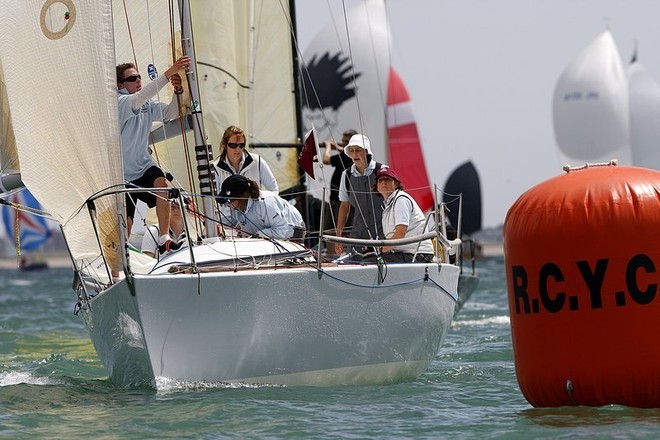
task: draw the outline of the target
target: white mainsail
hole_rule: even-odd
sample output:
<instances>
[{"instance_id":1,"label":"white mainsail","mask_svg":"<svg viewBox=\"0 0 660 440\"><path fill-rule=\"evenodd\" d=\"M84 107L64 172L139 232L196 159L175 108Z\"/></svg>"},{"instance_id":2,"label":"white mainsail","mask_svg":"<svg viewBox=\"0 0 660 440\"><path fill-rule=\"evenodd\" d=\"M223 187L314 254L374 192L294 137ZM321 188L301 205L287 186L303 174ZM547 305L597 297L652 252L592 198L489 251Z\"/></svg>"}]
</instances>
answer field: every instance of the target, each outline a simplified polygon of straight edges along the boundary
<instances>
[{"instance_id":1,"label":"white mainsail","mask_svg":"<svg viewBox=\"0 0 660 440\"><path fill-rule=\"evenodd\" d=\"M123 182L118 127L112 13L110 1L76 2L69 0L34 2L12 0L4 2L0 12L0 26L3 30L3 37L0 41L0 56L11 108L12 121L21 167L23 181L48 212L62 224L72 254L77 261L99 257L102 248L107 257L115 264L119 245L118 225L116 219L117 207L113 197L96 201L102 245L98 244L85 202L93 194ZM76 20L80 16L85 16L86 20Z\"/></svg>"},{"instance_id":2,"label":"white mainsail","mask_svg":"<svg viewBox=\"0 0 660 440\"><path fill-rule=\"evenodd\" d=\"M629 104L627 80L621 59L611 33L607 30L599 35L566 67L555 88L553 100L553 117L555 136L562 162L574 165L579 165L585 162L606 162L616 158L622 165L630 165L631 159L629 136Z\"/></svg>"},{"instance_id":3,"label":"white mainsail","mask_svg":"<svg viewBox=\"0 0 660 440\"><path fill-rule=\"evenodd\" d=\"M630 101L630 140L632 152L632 165L660 170L660 85L640 62L636 61L629 65L627 70Z\"/></svg>"},{"instance_id":4,"label":"white mainsail","mask_svg":"<svg viewBox=\"0 0 660 440\"><path fill-rule=\"evenodd\" d=\"M225 128L231 125L238 125L246 131L249 144L295 144L300 142L296 114L297 105L295 92L293 53L293 32L289 1L256 0L252 1L236 0L222 0L213 2L197 1L190 3L194 30L198 73L206 125L206 134L217 158L220 140ZM296 160L298 151L294 148L276 148L260 148L257 152L265 158L275 175L281 190L293 187L297 183L298 175Z\"/></svg>"}]
</instances>

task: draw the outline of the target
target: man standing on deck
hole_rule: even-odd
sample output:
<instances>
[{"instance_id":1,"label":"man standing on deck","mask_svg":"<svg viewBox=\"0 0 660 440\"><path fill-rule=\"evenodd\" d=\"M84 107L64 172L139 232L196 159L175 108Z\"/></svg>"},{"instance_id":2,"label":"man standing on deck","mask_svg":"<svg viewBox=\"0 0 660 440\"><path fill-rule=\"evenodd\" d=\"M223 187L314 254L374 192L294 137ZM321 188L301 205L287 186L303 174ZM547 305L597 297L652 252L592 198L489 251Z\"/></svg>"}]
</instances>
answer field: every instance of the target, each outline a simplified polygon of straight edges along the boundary
<instances>
[{"instance_id":1,"label":"man standing on deck","mask_svg":"<svg viewBox=\"0 0 660 440\"><path fill-rule=\"evenodd\" d=\"M180 99L176 96L183 92L181 76L176 72L186 69L190 66L190 57L184 56L175 61L171 67L143 88L140 75L133 63L123 63L116 67L119 117L124 174L125 181L130 182L132 187L155 188L167 188L169 184L164 173L150 155L149 146L149 135L154 121L167 121L179 118L179 105ZM126 198L127 210L127 232L130 237L137 199L143 200L150 208L155 206L160 231L164 232L158 239L160 254L179 248L179 244L173 241L168 233L170 229L170 204L164 193L155 194L147 192L129 193ZM151 99L170 81L176 92L169 105Z\"/></svg>"},{"instance_id":2,"label":"man standing on deck","mask_svg":"<svg viewBox=\"0 0 660 440\"><path fill-rule=\"evenodd\" d=\"M383 210L382 201L373 190L375 182L376 173L383 164L373 161L369 138L361 134L355 134L350 139L343 151L353 160L353 165L342 174L339 189L339 198L340 202L337 226L337 236L342 236L351 208L353 208L351 238L374 239L383 238L382 225L382 216ZM342 244L335 244L335 252L340 255L343 248Z\"/></svg>"}]
</instances>

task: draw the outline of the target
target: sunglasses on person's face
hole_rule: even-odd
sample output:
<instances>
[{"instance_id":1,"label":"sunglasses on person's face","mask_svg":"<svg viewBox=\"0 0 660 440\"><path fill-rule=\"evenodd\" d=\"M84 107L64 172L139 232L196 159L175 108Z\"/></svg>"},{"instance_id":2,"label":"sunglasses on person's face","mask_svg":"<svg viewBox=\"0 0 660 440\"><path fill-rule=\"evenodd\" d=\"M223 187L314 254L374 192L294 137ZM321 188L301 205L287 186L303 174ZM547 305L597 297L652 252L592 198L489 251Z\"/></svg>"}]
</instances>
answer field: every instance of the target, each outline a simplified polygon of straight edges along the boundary
<instances>
[{"instance_id":1,"label":"sunglasses on person's face","mask_svg":"<svg viewBox=\"0 0 660 440\"><path fill-rule=\"evenodd\" d=\"M241 143L228 143L227 146L232 149L241 148L241 149L245 148L245 142Z\"/></svg>"},{"instance_id":2,"label":"sunglasses on person's face","mask_svg":"<svg viewBox=\"0 0 660 440\"><path fill-rule=\"evenodd\" d=\"M133 75L125 78L120 82L134 82L140 79L141 79L141 75L137 74L139 75Z\"/></svg>"}]
</instances>

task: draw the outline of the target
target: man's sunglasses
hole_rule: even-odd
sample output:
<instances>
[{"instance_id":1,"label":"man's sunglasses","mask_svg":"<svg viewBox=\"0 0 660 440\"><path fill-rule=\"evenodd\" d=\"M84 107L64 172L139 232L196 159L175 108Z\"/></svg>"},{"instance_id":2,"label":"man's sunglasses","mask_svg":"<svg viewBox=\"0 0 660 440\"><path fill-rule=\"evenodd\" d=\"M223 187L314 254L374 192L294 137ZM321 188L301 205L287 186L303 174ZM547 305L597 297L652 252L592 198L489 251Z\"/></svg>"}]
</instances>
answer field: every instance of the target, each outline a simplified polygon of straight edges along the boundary
<instances>
[{"instance_id":1,"label":"man's sunglasses","mask_svg":"<svg viewBox=\"0 0 660 440\"><path fill-rule=\"evenodd\" d=\"M228 143L227 146L232 149L240 148L243 149L245 148L245 142L241 143Z\"/></svg>"},{"instance_id":2,"label":"man's sunglasses","mask_svg":"<svg viewBox=\"0 0 660 440\"><path fill-rule=\"evenodd\" d=\"M141 75L137 74L139 75L133 75L125 78L120 82L134 82L140 79L141 79Z\"/></svg>"}]
</instances>

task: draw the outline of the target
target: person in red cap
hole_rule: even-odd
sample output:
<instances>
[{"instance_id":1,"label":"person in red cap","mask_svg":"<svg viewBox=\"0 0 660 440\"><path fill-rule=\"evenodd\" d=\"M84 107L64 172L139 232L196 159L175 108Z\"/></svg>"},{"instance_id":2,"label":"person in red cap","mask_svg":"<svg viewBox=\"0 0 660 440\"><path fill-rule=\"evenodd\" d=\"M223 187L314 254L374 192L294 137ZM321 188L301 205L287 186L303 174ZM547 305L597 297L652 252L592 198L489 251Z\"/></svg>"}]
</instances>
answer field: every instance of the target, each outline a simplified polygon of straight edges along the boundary
<instances>
[{"instance_id":1,"label":"person in red cap","mask_svg":"<svg viewBox=\"0 0 660 440\"><path fill-rule=\"evenodd\" d=\"M397 239L421 235L425 232L426 219L421 209L410 195L405 192L395 170L384 164L376 173L376 179L375 190L384 198L384 208L382 216L382 227L386 239ZM391 262L432 262L434 255L433 246L430 238L419 242L403 245L382 247L381 256L383 260Z\"/></svg>"}]
</instances>

